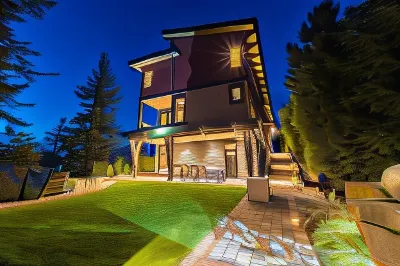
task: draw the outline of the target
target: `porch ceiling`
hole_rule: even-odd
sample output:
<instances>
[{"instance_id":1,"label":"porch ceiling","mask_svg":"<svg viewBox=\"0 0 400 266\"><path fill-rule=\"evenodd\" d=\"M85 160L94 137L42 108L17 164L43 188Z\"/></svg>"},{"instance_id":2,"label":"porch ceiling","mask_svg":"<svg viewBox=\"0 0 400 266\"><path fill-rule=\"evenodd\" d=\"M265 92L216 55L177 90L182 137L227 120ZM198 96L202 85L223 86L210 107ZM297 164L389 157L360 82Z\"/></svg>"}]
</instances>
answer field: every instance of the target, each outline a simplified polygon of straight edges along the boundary
<instances>
[{"instance_id":1,"label":"porch ceiling","mask_svg":"<svg viewBox=\"0 0 400 266\"><path fill-rule=\"evenodd\" d=\"M166 95L168 96L158 97L160 98L155 98L144 100L142 102L158 110L171 108L172 96L170 95Z\"/></svg>"}]
</instances>

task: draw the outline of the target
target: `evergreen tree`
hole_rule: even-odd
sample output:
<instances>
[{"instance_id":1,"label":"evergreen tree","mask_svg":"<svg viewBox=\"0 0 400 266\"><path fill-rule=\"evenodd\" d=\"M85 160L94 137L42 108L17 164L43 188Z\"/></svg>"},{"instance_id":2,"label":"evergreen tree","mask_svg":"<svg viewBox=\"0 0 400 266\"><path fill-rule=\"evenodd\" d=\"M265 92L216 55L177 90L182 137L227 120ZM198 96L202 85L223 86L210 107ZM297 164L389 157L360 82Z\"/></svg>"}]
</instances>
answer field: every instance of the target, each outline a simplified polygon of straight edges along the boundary
<instances>
[{"instance_id":1,"label":"evergreen tree","mask_svg":"<svg viewBox=\"0 0 400 266\"><path fill-rule=\"evenodd\" d=\"M30 43L25 41L20 41L16 40L12 24L26 22L24 16L40 19L44 18L45 12L56 5L55 1L40 0L30 1L20 1L2 0L0 3L0 90L0 120L5 120L10 124L21 126L29 126L30 124L16 117L4 108L15 109L22 107L31 107L35 104L20 103L14 98L30 85L36 76L57 75L50 73L41 73L33 70L34 65L26 58L30 56L40 56L40 53L34 51L29 48Z\"/></svg>"},{"instance_id":2,"label":"evergreen tree","mask_svg":"<svg viewBox=\"0 0 400 266\"><path fill-rule=\"evenodd\" d=\"M331 1L325 1L308 16L309 25L304 22L298 36L303 45L288 44L289 62L290 67L285 85L293 92L289 105L282 110L282 131L287 139L298 139L298 142L288 141L289 148L301 153L309 170L316 172L324 172L332 177L344 180L379 180L384 169L400 161L399 105L400 97L399 87L400 83L400 54L399 23L400 10L398 0L369 0L356 7L347 8L344 19L336 21L338 6L334 6ZM299 144L300 148L293 148Z\"/></svg>"},{"instance_id":3,"label":"evergreen tree","mask_svg":"<svg viewBox=\"0 0 400 266\"><path fill-rule=\"evenodd\" d=\"M79 104L84 108L84 112L79 112L75 118L70 121L70 126L65 128L66 135L63 139L63 147L67 154L67 162L72 166L79 169L80 174L85 175L89 175L94 161L107 161L114 143L112 136L117 133L119 129L115 122L116 109L115 105L119 102L121 98L116 96L121 88L115 86L116 78L111 69L107 53L102 53L97 70L92 70L93 77L88 77L86 86L78 86L74 93L83 101Z\"/></svg>"},{"instance_id":4,"label":"evergreen tree","mask_svg":"<svg viewBox=\"0 0 400 266\"><path fill-rule=\"evenodd\" d=\"M58 154L61 143L62 136L63 130L64 129L67 118L65 117L64 117L60 119L59 124L55 127L53 128L51 132L45 132L46 137L44 139L47 143L48 145L52 146L52 154L54 155Z\"/></svg>"},{"instance_id":5,"label":"evergreen tree","mask_svg":"<svg viewBox=\"0 0 400 266\"><path fill-rule=\"evenodd\" d=\"M32 136L32 133L26 133L22 132L16 133L10 126L6 126L6 134L10 139L9 144L0 143L0 154L2 159L9 160L13 163L26 166L38 164L40 158L40 154L36 150L38 143L33 141L37 138Z\"/></svg>"},{"instance_id":6,"label":"evergreen tree","mask_svg":"<svg viewBox=\"0 0 400 266\"><path fill-rule=\"evenodd\" d=\"M338 93L335 74L326 70L325 61L325 57L337 57L341 56L341 47L337 39L332 33L336 33L341 31L341 25L337 22L337 17L339 10L339 5L335 5L330 1L323 1L319 6L314 8L313 13L308 13L308 24L304 22L299 33L299 38L302 43L302 47L296 44L288 44L287 49L289 56L288 60L290 67L287 77L286 87L294 93L291 99L291 118L283 126L283 131L287 130L292 132L292 139L298 139L297 143L292 142L292 146L288 146L294 151L299 148L303 154L296 154L299 159L304 161L308 170L315 174L319 172L324 172L329 175L333 174L332 166L336 158L336 152L330 140L329 132L325 129L333 124L336 124L332 115L332 104L335 100L334 94ZM303 146L296 149L296 145ZM292 129L284 126L295 127Z\"/></svg>"}]
</instances>

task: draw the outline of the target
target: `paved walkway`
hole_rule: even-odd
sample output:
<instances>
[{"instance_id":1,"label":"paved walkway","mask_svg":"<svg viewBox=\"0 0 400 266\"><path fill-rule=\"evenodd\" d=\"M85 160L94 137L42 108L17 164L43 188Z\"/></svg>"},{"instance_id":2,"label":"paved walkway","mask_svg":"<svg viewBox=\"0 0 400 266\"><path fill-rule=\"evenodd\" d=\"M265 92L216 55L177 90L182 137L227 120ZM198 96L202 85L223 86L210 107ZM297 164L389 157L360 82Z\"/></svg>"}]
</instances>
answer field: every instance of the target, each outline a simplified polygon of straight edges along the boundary
<instances>
[{"instance_id":1,"label":"paved walkway","mask_svg":"<svg viewBox=\"0 0 400 266\"><path fill-rule=\"evenodd\" d=\"M319 265L312 249L308 238L303 226L305 221L310 214L317 209L326 209L328 205L327 200L290 189L275 189L273 198L270 203L249 202L246 195L228 216L221 219L215 230L206 237L180 265L241 265L245 266L278 265Z\"/></svg>"},{"instance_id":2,"label":"paved walkway","mask_svg":"<svg viewBox=\"0 0 400 266\"><path fill-rule=\"evenodd\" d=\"M210 184L227 185L231 185L246 186L246 178L227 178L225 182L221 183L217 183L216 179L206 180L202 178L199 179L199 181L193 181L193 180L189 178L184 181L179 178L180 177L175 177L173 181L170 182L178 182L202 184ZM133 178L131 177L133 176L122 176L122 175L117 177L111 178L114 180L137 181L167 181L167 177L156 177L140 176Z\"/></svg>"}]
</instances>

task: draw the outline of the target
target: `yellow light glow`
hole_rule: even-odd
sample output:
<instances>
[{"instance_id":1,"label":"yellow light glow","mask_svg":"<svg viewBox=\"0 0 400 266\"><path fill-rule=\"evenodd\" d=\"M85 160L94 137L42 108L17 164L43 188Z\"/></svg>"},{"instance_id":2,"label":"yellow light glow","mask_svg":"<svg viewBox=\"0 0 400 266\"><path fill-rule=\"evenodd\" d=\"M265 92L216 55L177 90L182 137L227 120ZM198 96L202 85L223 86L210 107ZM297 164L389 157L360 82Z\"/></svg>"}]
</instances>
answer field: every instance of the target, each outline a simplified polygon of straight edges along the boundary
<instances>
[{"instance_id":1,"label":"yellow light glow","mask_svg":"<svg viewBox=\"0 0 400 266\"><path fill-rule=\"evenodd\" d=\"M297 218L292 218L291 220L292 224L298 225L299 223L299 219Z\"/></svg>"},{"instance_id":2,"label":"yellow light glow","mask_svg":"<svg viewBox=\"0 0 400 266\"><path fill-rule=\"evenodd\" d=\"M263 73L257 73L257 77L263 78L264 77Z\"/></svg>"},{"instance_id":3,"label":"yellow light glow","mask_svg":"<svg viewBox=\"0 0 400 266\"><path fill-rule=\"evenodd\" d=\"M252 61L256 63L261 63L260 58L260 56L258 56L252 59Z\"/></svg>"},{"instance_id":4,"label":"yellow light glow","mask_svg":"<svg viewBox=\"0 0 400 266\"><path fill-rule=\"evenodd\" d=\"M151 87L152 83L153 71L147 71L146 73L145 71L144 78L144 86L143 84L144 88L146 88Z\"/></svg>"},{"instance_id":5,"label":"yellow light glow","mask_svg":"<svg viewBox=\"0 0 400 266\"><path fill-rule=\"evenodd\" d=\"M230 48L230 56L231 68L236 67L241 67L241 48L239 47L234 47Z\"/></svg>"},{"instance_id":6,"label":"yellow light glow","mask_svg":"<svg viewBox=\"0 0 400 266\"><path fill-rule=\"evenodd\" d=\"M259 52L258 45L253 46L251 49L249 49L248 53L253 54L258 54Z\"/></svg>"},{"instance_id":7,"label":"yellow light glow","mask_svg":"<svg viewBox=\"0 0 400 266\"><path fill-rule=\"evenodd\" d=\"M255 43L257 40L256 33L254 33L248 37L246 41L248 43Z\"/></svg>"}]
</instances>

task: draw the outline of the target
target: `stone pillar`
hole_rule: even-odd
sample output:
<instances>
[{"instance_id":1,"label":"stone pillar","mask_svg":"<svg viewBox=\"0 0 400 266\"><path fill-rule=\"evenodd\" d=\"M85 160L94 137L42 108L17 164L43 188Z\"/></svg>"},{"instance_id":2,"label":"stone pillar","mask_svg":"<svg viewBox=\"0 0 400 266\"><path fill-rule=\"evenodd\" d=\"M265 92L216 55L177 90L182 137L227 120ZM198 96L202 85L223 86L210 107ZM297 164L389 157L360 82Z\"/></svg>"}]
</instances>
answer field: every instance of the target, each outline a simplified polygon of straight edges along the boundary
<instances>
[{"instance_id":1,"label":"stone pillar","mask_svg":"<svg viewBox=\"0 0 400 266\"><path fill-rule=\"evenodd\" d=\"M238 176L241 177L248 177L247 160L244 141L243 139L238 139L236 143L237 145L237 156L238 172Z\"/></svg>"},{"instance_id":2,"label":"stone pillar","mask_svg":"<svg viewBox=\"0 0 400 266\"><path fill-rule=\"evenodd\" d=\"M246 131L248 132L244 132L244 143L246 158L247 164L248 176L251 177L252 175L253 162L252 161L252 147L251 142L250 131Z\"/></svg>"},{"instance_id":3,"label":"stone pillar","mask_svg":"<svg viewBox=\"0 0 400 266\"><path fill-rule=\"evenodd\" d=\"M257 140L252 130L248 133L250 134L251 146L252 168L252 171L251 176L259 176L258 169L258 153Z\"/></svg>"}]
</instances>

